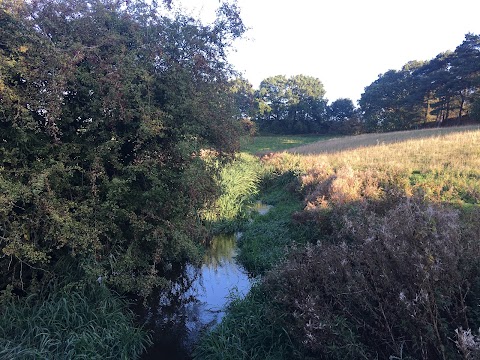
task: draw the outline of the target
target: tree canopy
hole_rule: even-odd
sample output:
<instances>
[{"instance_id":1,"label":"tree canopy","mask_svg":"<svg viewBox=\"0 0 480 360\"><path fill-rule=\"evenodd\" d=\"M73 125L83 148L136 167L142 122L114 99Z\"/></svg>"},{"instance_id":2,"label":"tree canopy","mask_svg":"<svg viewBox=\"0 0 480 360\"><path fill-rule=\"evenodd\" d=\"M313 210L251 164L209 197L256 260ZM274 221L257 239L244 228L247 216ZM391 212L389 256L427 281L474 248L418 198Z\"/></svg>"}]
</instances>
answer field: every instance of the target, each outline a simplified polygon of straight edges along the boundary
<instances>
[{"instance_id":1,"label":"tree canopy","mask_svg":"<svg viewBox=\"0 0 480 360\"><path fill-rule=\"evenodd\" d=\"M207 205L217 192L207 162L199 155L202 148L211 148L226 154L236 149L238 127L236 123L230 81L233 72L224 55L232 40L242 34L244 28L235 6L225 3L220 5L215 23L206 26L184 15L160 16L155 6L143 1L91 0L87 1L33 0L27 2L5 1L0 4L0 211L0 265L4 270L0 276L0 289L8 285L24 289L36 282L61 274L61 263L76 263L80 271L95 278L99 277L122 290L146 292L161 281L160 273L166 264L195 256L197 243L204 238L197 210Z\"/></svg>"},{"instance_id":2,"label":"tree canopy","mask_svg":"<svg viewBox=\"0 0 480 360\"><path fill-rule=\"evenodd\" d=\"M319 79L310 76L298 75L288 78L282 75L278 75L266 79L261 82L259 89L256 94L256 98L258 103L258 111L256 119L259 125L261 130L274 133L288 133L293 134L297 133L320 132L325 129L326 115L326 108L327 100L324 99L325 91L323 85Z\"/></svg>"},{"instance_id":3,"label":"tree canopy","mask_svg":"<svg viewBox=\"0 0 480 360\"><path fill-rule=\"evenodd\" d=\"M409 129L434 123L439 125L451 119L461 119L466 116L474 115L478 102L480 87L480 35L467 34L464 41L452 52L441 53L431 60L423 62L412 61L408 63L399 71L390 70L380 75L376 81L366 87L359 102L367 130L372 131L383 131Z\"/></svg>"}]
</instances>

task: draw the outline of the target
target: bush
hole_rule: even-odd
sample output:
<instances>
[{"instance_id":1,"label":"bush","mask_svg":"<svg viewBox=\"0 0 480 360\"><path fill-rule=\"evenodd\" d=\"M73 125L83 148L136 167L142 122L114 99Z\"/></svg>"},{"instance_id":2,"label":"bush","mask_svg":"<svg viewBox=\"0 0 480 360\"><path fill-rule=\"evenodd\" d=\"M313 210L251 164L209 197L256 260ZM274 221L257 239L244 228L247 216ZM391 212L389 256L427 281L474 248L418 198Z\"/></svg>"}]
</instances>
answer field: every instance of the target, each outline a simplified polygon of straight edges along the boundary
<instances>
[{"instance_id":1,"label":"bush","mask_svg":"<svg viewBox=\"0 0 480 360\"><path fill-rule=\"evenodd\" d=\"M462 224L458 211L438 205L429 204L417 198L400 197L381 206L377 202L365 201L338 209L335 218L337 227L332 234L333 243L312 245L291 255L287 263L269 274L265 284L267 292L271 292L274 299L272 306L282 315L288 314L281 323L297 346L316 358L334 359L345 358L395 358L450 359L459 357L455 344L451 340L457 328L474 328L480 326L480 317L477 310L480 293L480 249L478 245L479 222Z\"/></svg>"}]
</instances>

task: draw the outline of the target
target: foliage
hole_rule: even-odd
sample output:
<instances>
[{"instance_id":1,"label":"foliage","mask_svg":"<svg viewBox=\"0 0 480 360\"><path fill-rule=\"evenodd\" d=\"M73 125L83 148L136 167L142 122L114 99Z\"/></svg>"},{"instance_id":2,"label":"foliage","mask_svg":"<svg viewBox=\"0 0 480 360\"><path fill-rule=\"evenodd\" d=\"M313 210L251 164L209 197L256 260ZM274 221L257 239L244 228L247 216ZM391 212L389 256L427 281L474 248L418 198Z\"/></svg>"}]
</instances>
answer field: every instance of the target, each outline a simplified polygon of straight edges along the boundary
<instances>
[{"instance_id":1,"label":"foliage","mask_svg":"<svg viewBox=\"0 0 480 360\"><path fill-rule=\"evenodd\" d=\"M450 338L458 325L467 328L478 326L480 319L474 313L478 303L477 285L480 280L478 269L478 238L463 237L465 226L460 223L457 211L426 203L420 200L405 198L393 199L389 196L387 203L367 202L341 209L335 216L336 227L332 234L332 244L319 243L290 256L290 260L280 269L271 273L266 281L266 291L274 292L275 306L281 306L280 314L288 314L283 324L299 347L305 348L313 357L334 359L343 358L386 358L393 356L406 358L445 359L457 358L458 354ZM478 230L478 224L471 224Z\"/></svg>"},{"instance_id":2,"label":"foliage","mask_svg":"<svg viewBox=\"0 0 480 360\"><path fill-rule=\"evenodd\" d=\"M378 79L366 87L359 102L367 131L388 131L415 128L433 122L439 125L454 119L461 120L463 116L475 115L470 113L478 97L480 82L480 35L466 34L465 39L453 52L447 52L439 54L432 60L424 62L412 61L406 64L400 71L390 70L380 75Z\"/></svg>"},{"instance_id":3,"label":"foliage","mask_svg":"<svg viewBox=\"0 0 480 360\"><path fill-rule=\"evenodd\" d=\"M39 295L31 295L20 300L6 290L0 298L0 358L5 359L133 359L138 357L149 343L145 333L133 327L133 315L125 312L125 303L102 286L96 283L89 285L82 283L73 283L63 287L50 288Z\"/></svg>"},{"instance_id":4,"label":"foliage","mask_svg":"<svg viewBox=\"0 0 480 360\"><path fill-rule=\"evenodd\" d=\"M324 99L325 91L320 80L310 76L301 75L297 75L287 79L285 76L279 75L265 79L261 82L260 87L256 94L256 99L258 103L258 112L256 117L260 130L266 132L284 134L302 134L316 132L326 132L325 124L326 120L326 100Z\"/></svg>"},{"instance_id":5,"label":"foliage","mask_svg":"<svg viewBox=\"0 0 480 360\"><path fill-rule=\"evenodd\" d=\"M245 79L239 77L232 80L232 92L234 96L235 109L237 109L237 117L241 119L248 119L255 114L255 109L254 90L252 85Z\"/></svg>"},{"instance_id":6,"label":"foliage","mask_svg":"<svg viewBox=\"0 0 480 360\"><path fill-rule=\"evenodd\" d=\"M329 120L329 130L331 133L352 135L357 134L363 131L363 125L361 121L361 117L358 111L353 104L352 99L341 98L332 102L327 109Z\"/></svg>"},{"instance_id":7,"label":"foliage","mask_svg":"<svg viewBox=\"0 0 480 360\"><path fill-rule=\"evenodd\" d=\"M262 169L257 159L250 155L244 154L239 154L232 161L227 164L221 164L217 162L215 166L220 167L219 171L219 175L217 180L221 189L221 193L213 205L204 211L202 215L203 219L210 222L217 223L216 226L222 226L222 222L226 223L245 218L248 206L252 201L257 193L258 195L260 179L262 175Z\"/></svg>"},{"instance_id":8,"label":"foliage","mask_svg":"<svg viewBox=\"0 0 480 360\"><path fill-rule=\"evenodd\" d=\"M121 2L112 0L72 1L53 1L39 0L28 2L1 2L0 7L0 159L0 247L2 251L0 285L3 290L8 284L27 290L30 282L58 275L53 270L55 263L66 258L77 264L92 278L100 277L118 289L146 294L162 281L156 272L164 263L179 261L197 256L197 244L205 238L197 211L212 202L218 191L208 166L199 154L202 148L216 148L221 155L236 150L238 129L229 82L232 72L226 60L226 47L244 30L235 5L221 4L215 23L206 26L184 15L160 16L156 8L143 1Z\"/></svg>"},{"instance_id":9,"label":"foliage","mask_svg":"<svg viewBox=\"0 0 480 360\"><path fill-rule=\"evenodd\" d=\"M289 191L296 176L304 197L303 210L294 209L294 200L290 198L290 210L274 212L275 206L265 218L257 217L244 232L239 259L263 276L257 291L266 296L254 302L249 298L236 304L243 310L238 317L232 308L226 319L232 314L234 321L228 320L200 343L201 354L213 359L228 356L233 359L244 359L252 348L263 355L270 347L272 334L282 341L275 358L330 359L350 358L453 359L477 355L478 340L471 330L480 327L478 300L480 295L479 250L478 243L480 239L478 171L479 165L478 128L468 128L461 132L443 130L432 137L431 130L421 130L404 137L397 133L397 142L347 150L334 150L328 155L301 156L285 153L263 157L269 188L275 184L275 174L290 174L276 178L285 180L266 200L280 208ZM262 327L252 321L249 314L262 317ZM242 243L246 240L245 253Z\"/></svg>"},{"instance_id":10,"label":"foliage","mask_svg":"<svg viewBox=\"0 0 480 360\"><path fill-rule=\"evenodd\" d=\"M271 310L270 297L260 286L254 286L247 295L245 299L234 299L229 306L227 315L219 325L210 332L205 334L199 344L194 351L194 359L209 360L232 360L236 359L251 360L282 360L302 358L295 351L288 336L278 324L272 322L269 314Z\"/></svg>"},{"instance_id":11,"label":"foliage","mask_svg":"<svg viewBox=\"0 0 480 360\"><path fill-rule=\"evenodd\" d=\"M238 243L240 252L237 258L243 265L250 274L257 275L262 274L271 269L285 257L287 249L295 243L304 243L306 234L292 221L290 214L301 209L302 203L298 193L295 192L296 184L295 176L291 173L287 173L280 175L274 173L266 175L261 186L266 190L262 192L261 201L271 207L268 213L261 215L259 214L253 215L252 221L245 225L242 231L242 236ZM286 186L289 190L285 190Z\"/></svg>"}]
</instances>

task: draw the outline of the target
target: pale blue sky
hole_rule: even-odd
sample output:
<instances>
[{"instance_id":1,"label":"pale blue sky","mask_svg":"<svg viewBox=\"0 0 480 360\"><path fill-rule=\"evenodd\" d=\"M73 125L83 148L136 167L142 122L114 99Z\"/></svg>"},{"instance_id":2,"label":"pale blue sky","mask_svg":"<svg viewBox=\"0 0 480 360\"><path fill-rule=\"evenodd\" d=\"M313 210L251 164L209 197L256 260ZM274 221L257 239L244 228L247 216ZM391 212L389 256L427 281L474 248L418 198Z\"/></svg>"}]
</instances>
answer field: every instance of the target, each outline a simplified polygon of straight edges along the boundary
<instances>
[{"instance_id":1,"label":"pale blue sky","mask_svg":"<svg viewBox=\"0 0 480 360\"><path fill-rule=\"evenodd\" d=\"M236 51L229 54L229 59L256 88L265 77L281 74L289 76L299 74L315 76L323 82L326 90L326 97L331 101L343 97L351 98L356 103L365 87L376 80L379 74L391 69L399 69L409 60L427 60L446 50L454 50L463 40L467 32L480 34L480 0L474 0L319 0L280 1L276 0L237 0L245 25L250 28L244 39L235 43ZM212 18L220 0L181 0L181 2L195 17L199 16L207 22Z\"/></svg>"}]
</instances>

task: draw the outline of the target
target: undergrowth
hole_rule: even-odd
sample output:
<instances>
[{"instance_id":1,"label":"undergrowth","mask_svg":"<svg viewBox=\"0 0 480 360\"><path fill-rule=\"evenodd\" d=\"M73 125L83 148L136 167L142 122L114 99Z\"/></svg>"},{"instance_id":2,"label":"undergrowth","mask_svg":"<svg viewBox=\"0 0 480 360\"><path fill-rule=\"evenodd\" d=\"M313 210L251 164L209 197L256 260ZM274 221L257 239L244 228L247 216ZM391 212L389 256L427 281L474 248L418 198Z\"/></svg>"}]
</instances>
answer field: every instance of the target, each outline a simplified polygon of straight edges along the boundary
<instances>
[{"instance_id":1,"label":"undergrowth","mask_svg":"<svg viewBox=\"0 0 480 360\"><path fill-rule=\"evenodd\" d=\"M262 274L284 259L288 249L296 243L305 243L306 239L304 229L292 220L291 214L302 209L302 201L300 195L297 191L298 183L295 175L289 172L281 175L270 174L269 179L262 184L264 190L261 197L262 202L272 207L265 215L252 214L251 222L244 226L241 239L238 244L240 252L237 258L247 270L254 275Z\"/></svg>"},{"instance_id":2,"label":"undergrowth","mask_svg":"<svg viewBox=\"0 0 480 360\"><path fill-rule=\"evenodd\" d=\"M146 333L134 326L133 315L127 311L125 302L98 283L87 285L83 283L71 283L63 287L55 286L37 295L33 294L23 298L18 298L6 289L0 297L0 359L126 359L136 359L150 343Z\"/></svg>"},{"instance_id":3,"label":"undergrowth","mask_svg":"<svg viewBox=\"0 0 480 360\"><path fill-rule=\"evenodd\" d=\"M196 359L246 359L251 358L300 359L472 359L480 357L480 338L475 331L480 325L478 302L480 295L480 207L478 130L392 144L385 144L327 155L303 156L289 154L269 155L263 158L265 188L262 192L265 202L276 206L265 216L256 216L246 228L240 243L240 259L252 273L263 275L254 291L243 300L237 299L230 308L224 322L201 341L196 355Z\"/></svg>"},{"instance_id":4,"label":"undergrowth","mask_svg":"<svg viewBox=\"0 0 480 360\"><path fill-rule=\"evenodd\" d=\"M286 360L301 359L300 355L296 350L284 329L271 319L271 297L265 292L261 286L254 286L244 299L235 299L229 305L227 315L215 329L205 335L194 351L194 358L205 360Z\"/></svg>"}]
</instances>

